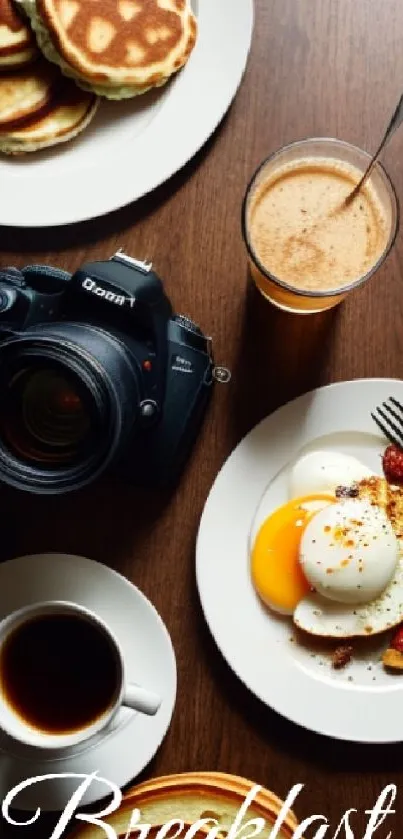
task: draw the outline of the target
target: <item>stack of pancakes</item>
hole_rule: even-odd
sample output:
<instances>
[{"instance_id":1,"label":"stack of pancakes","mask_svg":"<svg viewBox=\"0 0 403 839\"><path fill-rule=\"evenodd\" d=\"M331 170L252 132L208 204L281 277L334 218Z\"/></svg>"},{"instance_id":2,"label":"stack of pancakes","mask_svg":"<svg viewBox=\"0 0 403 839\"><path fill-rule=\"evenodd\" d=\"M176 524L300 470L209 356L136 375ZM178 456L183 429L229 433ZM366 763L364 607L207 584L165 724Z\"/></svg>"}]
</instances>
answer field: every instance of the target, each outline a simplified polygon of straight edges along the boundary
<instances>
[{"instance_id":1,"label":"stack of pancakes","mask_svg":"<svg viewBox=\"0 0 403 839\"><path fill-rule=\"evenodd\" d=\"M83 130L93 118L101 97L119 100L137 96L162 85L185 64L196 42L198 24L187 0L44 0L0 0L0 151L9 154L19 154L39 149L71 139Z\"/></svg>"},{"instance_id":2,"label":"stack of pancakes","mask_svg":"<svg viewBox=\"0 0 403 839\"><path fill-rule=\"evenodd\" d=\"M36 40L30 27L24 20L17 8L12 5L11 0L0 0L0 71L7 69L24 66L30 63L38 54L38 49L36 44Z\"/></svg>"},{"instance_id":3,"label":"stack of pancakes","mask_svg":"<svg viewBox=\"0 0 403 839\"><path fill-rule=\"evenodd\" d=\"M201 826L194 835L194 839L208 839L208 833L214 826L214 819L221 827L216 839L225 839L227 834L248 794L254 785L246 779L224 773L210 772L196 772L162 777L139 784L126 794L118 811L103 820L110 825L118 839L128 839L139 835L131 816L134 810L140 810L139 824L152 826L146 839L156 839L158 831L172 820L181 820L185 825L177 839L184 839L187 829L201 819L210 819L209 823ZM274 793L261 789L251 803L243 819L242 824L257 818L265 819L266 825L261 834L262 838L268 836L284 804ZM86 825L73 832L68 839L105 839L105 830L101 827ZM298 824L294 814L290 810L286 815L277 835L278 839L292 839ZM178 827L174 824L167 835L178 836ZM237 835L243 830L239 824ZM132 835L128 828L133 827Z\"/></svg>"}]
</instances>

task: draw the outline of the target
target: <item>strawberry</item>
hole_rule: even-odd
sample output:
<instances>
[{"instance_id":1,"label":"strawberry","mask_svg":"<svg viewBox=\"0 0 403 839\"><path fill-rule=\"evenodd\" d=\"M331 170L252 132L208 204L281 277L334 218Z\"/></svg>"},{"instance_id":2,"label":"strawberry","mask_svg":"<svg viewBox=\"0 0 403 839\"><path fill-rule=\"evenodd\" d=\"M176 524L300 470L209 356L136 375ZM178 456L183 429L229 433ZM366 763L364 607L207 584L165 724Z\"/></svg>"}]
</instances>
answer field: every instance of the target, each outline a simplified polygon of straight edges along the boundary
<instances>
[{"instance_id":1,"label":"strawberry","mask_svg":"<svg viewBox=\"0 0 403 839\"><path fill-rule=\"evenodd\" d=\"M394 649L400 652L403 652L403 624L398 629L390 643L390 648Z\"/></svg>"},{"instance_id":2,"label":"strawberry","mask_svg":"<svg viewBox=\"0 0 403 839\"><path fill-rule=\"evenodd\" d=\"M385 476L389 483L396 484L403 484L403 450L394 445L390 444L386 449L383 456L382 463Z\"/></svg>"}]
</instances>

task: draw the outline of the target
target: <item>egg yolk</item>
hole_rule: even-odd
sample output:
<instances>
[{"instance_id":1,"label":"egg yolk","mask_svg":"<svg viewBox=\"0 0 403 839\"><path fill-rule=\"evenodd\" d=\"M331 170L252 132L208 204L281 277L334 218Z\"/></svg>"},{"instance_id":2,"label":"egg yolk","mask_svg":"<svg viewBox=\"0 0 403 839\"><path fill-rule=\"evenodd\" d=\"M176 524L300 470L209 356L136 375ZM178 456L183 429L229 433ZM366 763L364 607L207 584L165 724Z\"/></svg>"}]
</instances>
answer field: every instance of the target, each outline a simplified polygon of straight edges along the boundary
<instances>
[{"instance_id":1,"label":"egg yolk","mask_svg":"<svg viewBox=\"0 0 403 839\"><path fill-rule=\"evenodd\" d=\"M303 574L299 561L299 546L304 529L315 514L326 506L335 502L335 496L318 494L294 499L280 507L264 521L258 533L252 550L251 561L251 572L253 584L257 592L266 605L278 612L292 614L299 601L310 592L310 585Z\"/></svg>"}]
</instances>

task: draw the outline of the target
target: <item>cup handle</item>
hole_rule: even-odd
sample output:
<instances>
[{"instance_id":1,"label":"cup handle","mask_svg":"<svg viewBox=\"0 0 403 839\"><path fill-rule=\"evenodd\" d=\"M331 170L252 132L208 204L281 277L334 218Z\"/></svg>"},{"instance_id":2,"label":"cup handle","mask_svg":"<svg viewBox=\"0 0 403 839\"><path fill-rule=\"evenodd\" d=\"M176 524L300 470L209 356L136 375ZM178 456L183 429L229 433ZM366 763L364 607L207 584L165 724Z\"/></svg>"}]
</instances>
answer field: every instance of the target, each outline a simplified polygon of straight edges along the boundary
<instances>
[{"instance_id":1,"label":"cup handle","mask_svg":"<svg viewBox=\"0 0 403 839\"><path fill-rule=\"evenodd\" d=\"M133 684L128 684L125 688L122 700L122 705L151 716L156 714L161 704L161 698L156 694Z\"/></svg>"}]
</instances>

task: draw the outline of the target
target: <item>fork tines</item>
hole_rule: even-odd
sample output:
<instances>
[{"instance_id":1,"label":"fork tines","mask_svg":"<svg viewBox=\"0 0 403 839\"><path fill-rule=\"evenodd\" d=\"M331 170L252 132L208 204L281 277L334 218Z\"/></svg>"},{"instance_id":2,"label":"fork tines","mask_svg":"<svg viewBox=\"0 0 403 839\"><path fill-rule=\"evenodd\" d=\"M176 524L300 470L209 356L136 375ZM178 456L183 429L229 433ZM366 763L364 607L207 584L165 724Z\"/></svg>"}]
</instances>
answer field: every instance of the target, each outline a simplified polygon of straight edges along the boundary
<instances>
[{"instance_id":1,"label":"fork tines","mask_svg":"<svg viewBox=\"0 0 403 839\"><path fill-rule=\"evenodd\" d=\"M395 397L390 397L387 401L383 402L381 406L377 406L374 412L371 413L371 417L388 440L399 448L403 448L403 406Z\"/></svg>"}]
</instances>

